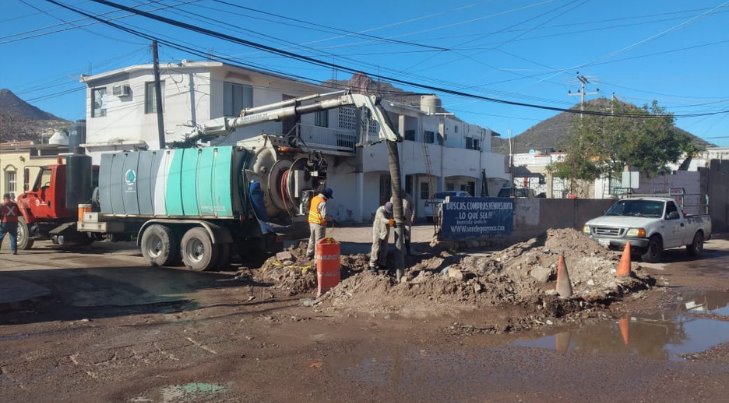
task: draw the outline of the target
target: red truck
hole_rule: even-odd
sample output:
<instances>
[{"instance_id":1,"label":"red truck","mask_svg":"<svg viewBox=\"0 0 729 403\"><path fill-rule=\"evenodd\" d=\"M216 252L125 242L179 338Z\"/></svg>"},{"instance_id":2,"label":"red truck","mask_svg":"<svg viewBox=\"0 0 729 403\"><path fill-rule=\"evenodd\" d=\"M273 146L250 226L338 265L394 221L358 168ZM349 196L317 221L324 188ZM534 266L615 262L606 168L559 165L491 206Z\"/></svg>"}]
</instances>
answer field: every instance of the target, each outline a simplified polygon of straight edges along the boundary
<instances>
[{"instance_id":1,"label":"red truck","mask_svg":"<svg viewBox=\"0 0 729 403\"><path fill-rule=\"evenodd\" d=\"M78 218L78 205L90 203L93 190L98 184L98 166L92 166L91 157L84 155L66 155L66 164L60 156L56 165L42 166L31 187L29 185L28 169L24 173L24 186L26 191L17 197L17 201L21 214L18 225L18 249L26 250L32 247L35 240L51 240L54 244L65 245L73 244L82 245L91 243L94 239L85 233L76 231L76 226Z\"/></svg>"}]
</instances>

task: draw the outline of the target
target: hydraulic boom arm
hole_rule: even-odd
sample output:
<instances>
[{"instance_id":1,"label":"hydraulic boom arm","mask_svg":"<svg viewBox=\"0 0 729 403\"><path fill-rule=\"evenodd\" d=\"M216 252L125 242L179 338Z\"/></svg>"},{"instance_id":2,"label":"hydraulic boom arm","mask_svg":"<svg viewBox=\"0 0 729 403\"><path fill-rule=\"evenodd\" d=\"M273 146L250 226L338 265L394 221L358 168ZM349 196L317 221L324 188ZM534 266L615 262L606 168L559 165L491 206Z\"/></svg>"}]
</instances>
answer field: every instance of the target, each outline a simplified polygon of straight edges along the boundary
<instances>
[{"instance_id":1,"label":"hydraulic boom arm","mask_svg":"<svg viewBox=\"0 0 729 403\"><path fill-rule=\"evenodd\" d=\"M379 123L379 139L397 142L401 140L400 136L389 125L383 106L376 97L340 91L323 94L316 94L261 106L243 109L238 117L223 117L211 120L198 125L191 131L185 134L184 141L188 142L208 139L212 137L228 135L236 129L264 122L279 121L294 116L346 106L352 106L369 109L372 119Z\"/></svg>"}]
</instances>

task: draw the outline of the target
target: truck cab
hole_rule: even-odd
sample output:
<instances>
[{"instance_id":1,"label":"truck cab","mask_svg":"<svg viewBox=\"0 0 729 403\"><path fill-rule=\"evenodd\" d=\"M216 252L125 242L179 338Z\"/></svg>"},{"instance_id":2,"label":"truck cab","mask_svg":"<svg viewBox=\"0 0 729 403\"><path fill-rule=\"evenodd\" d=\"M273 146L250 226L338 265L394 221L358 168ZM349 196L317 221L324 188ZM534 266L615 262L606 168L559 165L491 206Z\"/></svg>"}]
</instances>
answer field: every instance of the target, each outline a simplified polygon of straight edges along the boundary
<instances>
[{"instance_id":1,"label":"truck cab","mask_svg":"<svg viewBox=\"0 0 729 403\"><path fill-rule=\"evenodd\" d=\"M90 202L92 189L98 184L98 166L91 166L90 157L84 156L68 155L66 165L60 157L57 164L39 167L40 169L31 186L29 186L28 169L24 173L24 186L27 190L16 198L21 213L18 230L18 248L23 249L30 249L35 240L50 239L57 243L78 238L85 242L88 237L75 231L75 225L78 215L78 204Z\"/></svg>"}]
</instances>

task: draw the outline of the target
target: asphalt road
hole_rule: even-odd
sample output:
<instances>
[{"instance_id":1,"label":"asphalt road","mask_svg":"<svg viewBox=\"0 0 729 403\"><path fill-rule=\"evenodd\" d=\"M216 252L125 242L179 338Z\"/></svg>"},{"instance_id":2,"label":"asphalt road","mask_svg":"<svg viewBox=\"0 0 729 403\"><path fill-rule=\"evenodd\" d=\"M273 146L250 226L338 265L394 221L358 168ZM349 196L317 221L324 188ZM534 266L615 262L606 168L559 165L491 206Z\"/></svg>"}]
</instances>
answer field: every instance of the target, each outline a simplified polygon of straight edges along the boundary
<instances>
[{"instance_id":1,"label":"asphalt road","mask_svg":"<svg viewBox=\"0 0 729 403\"><path fill-rule=\"evenodd\" d=\"M193 273L176 269L148 268L132 245L97 244L93 250L65 252L45 247L15 256L0 253L0 283L33 285L38 293L30 302L4 305L0 312L0 401L120 401L143 402L210 401L724 401L729 393L729 241L709 241L705 258L690 261L681 250L667 253L668 263L651 267L661 286L611 307L612 320L586 322L581 325L504 335L463 334L449 331L453 322L478 324L499 310L470 313L457 317L435 315L419 319L379 314L358 315L302 305L299 297L284 296L268 284L255 283L234 273Z\"/></svg>"}]
</instances>

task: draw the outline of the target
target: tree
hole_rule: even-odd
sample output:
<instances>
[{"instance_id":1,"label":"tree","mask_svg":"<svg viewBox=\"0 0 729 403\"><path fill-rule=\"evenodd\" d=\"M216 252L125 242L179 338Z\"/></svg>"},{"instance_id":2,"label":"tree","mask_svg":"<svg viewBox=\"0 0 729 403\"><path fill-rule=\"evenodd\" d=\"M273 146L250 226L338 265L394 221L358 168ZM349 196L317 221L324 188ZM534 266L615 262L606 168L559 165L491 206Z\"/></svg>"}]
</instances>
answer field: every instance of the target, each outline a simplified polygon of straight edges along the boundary
<instances>
[{"instance_id":1,"label":"tree","mask_svg":"<svg viewBox=\"0 0 729 403\"><path fill-rule=\"evenodd\" d=\"M574 130L568 137L564 148L567 154L563 161L552 164L549 169L557 177L590 181L606 176L610 179L622 172L625 166L629 165L646 174L652 176L665 171L667 162L675 162L685 153L691 155L698 151L698 147L693 144L691 138L684 132L676 130L673 117L655 101L649 106L638 107L615 100L602 99L591 104L588 110L601 111L610 111L613 115L607 116L586 114L582 116L576 115L573 121Z\"/></svg>"}]
</instances>

